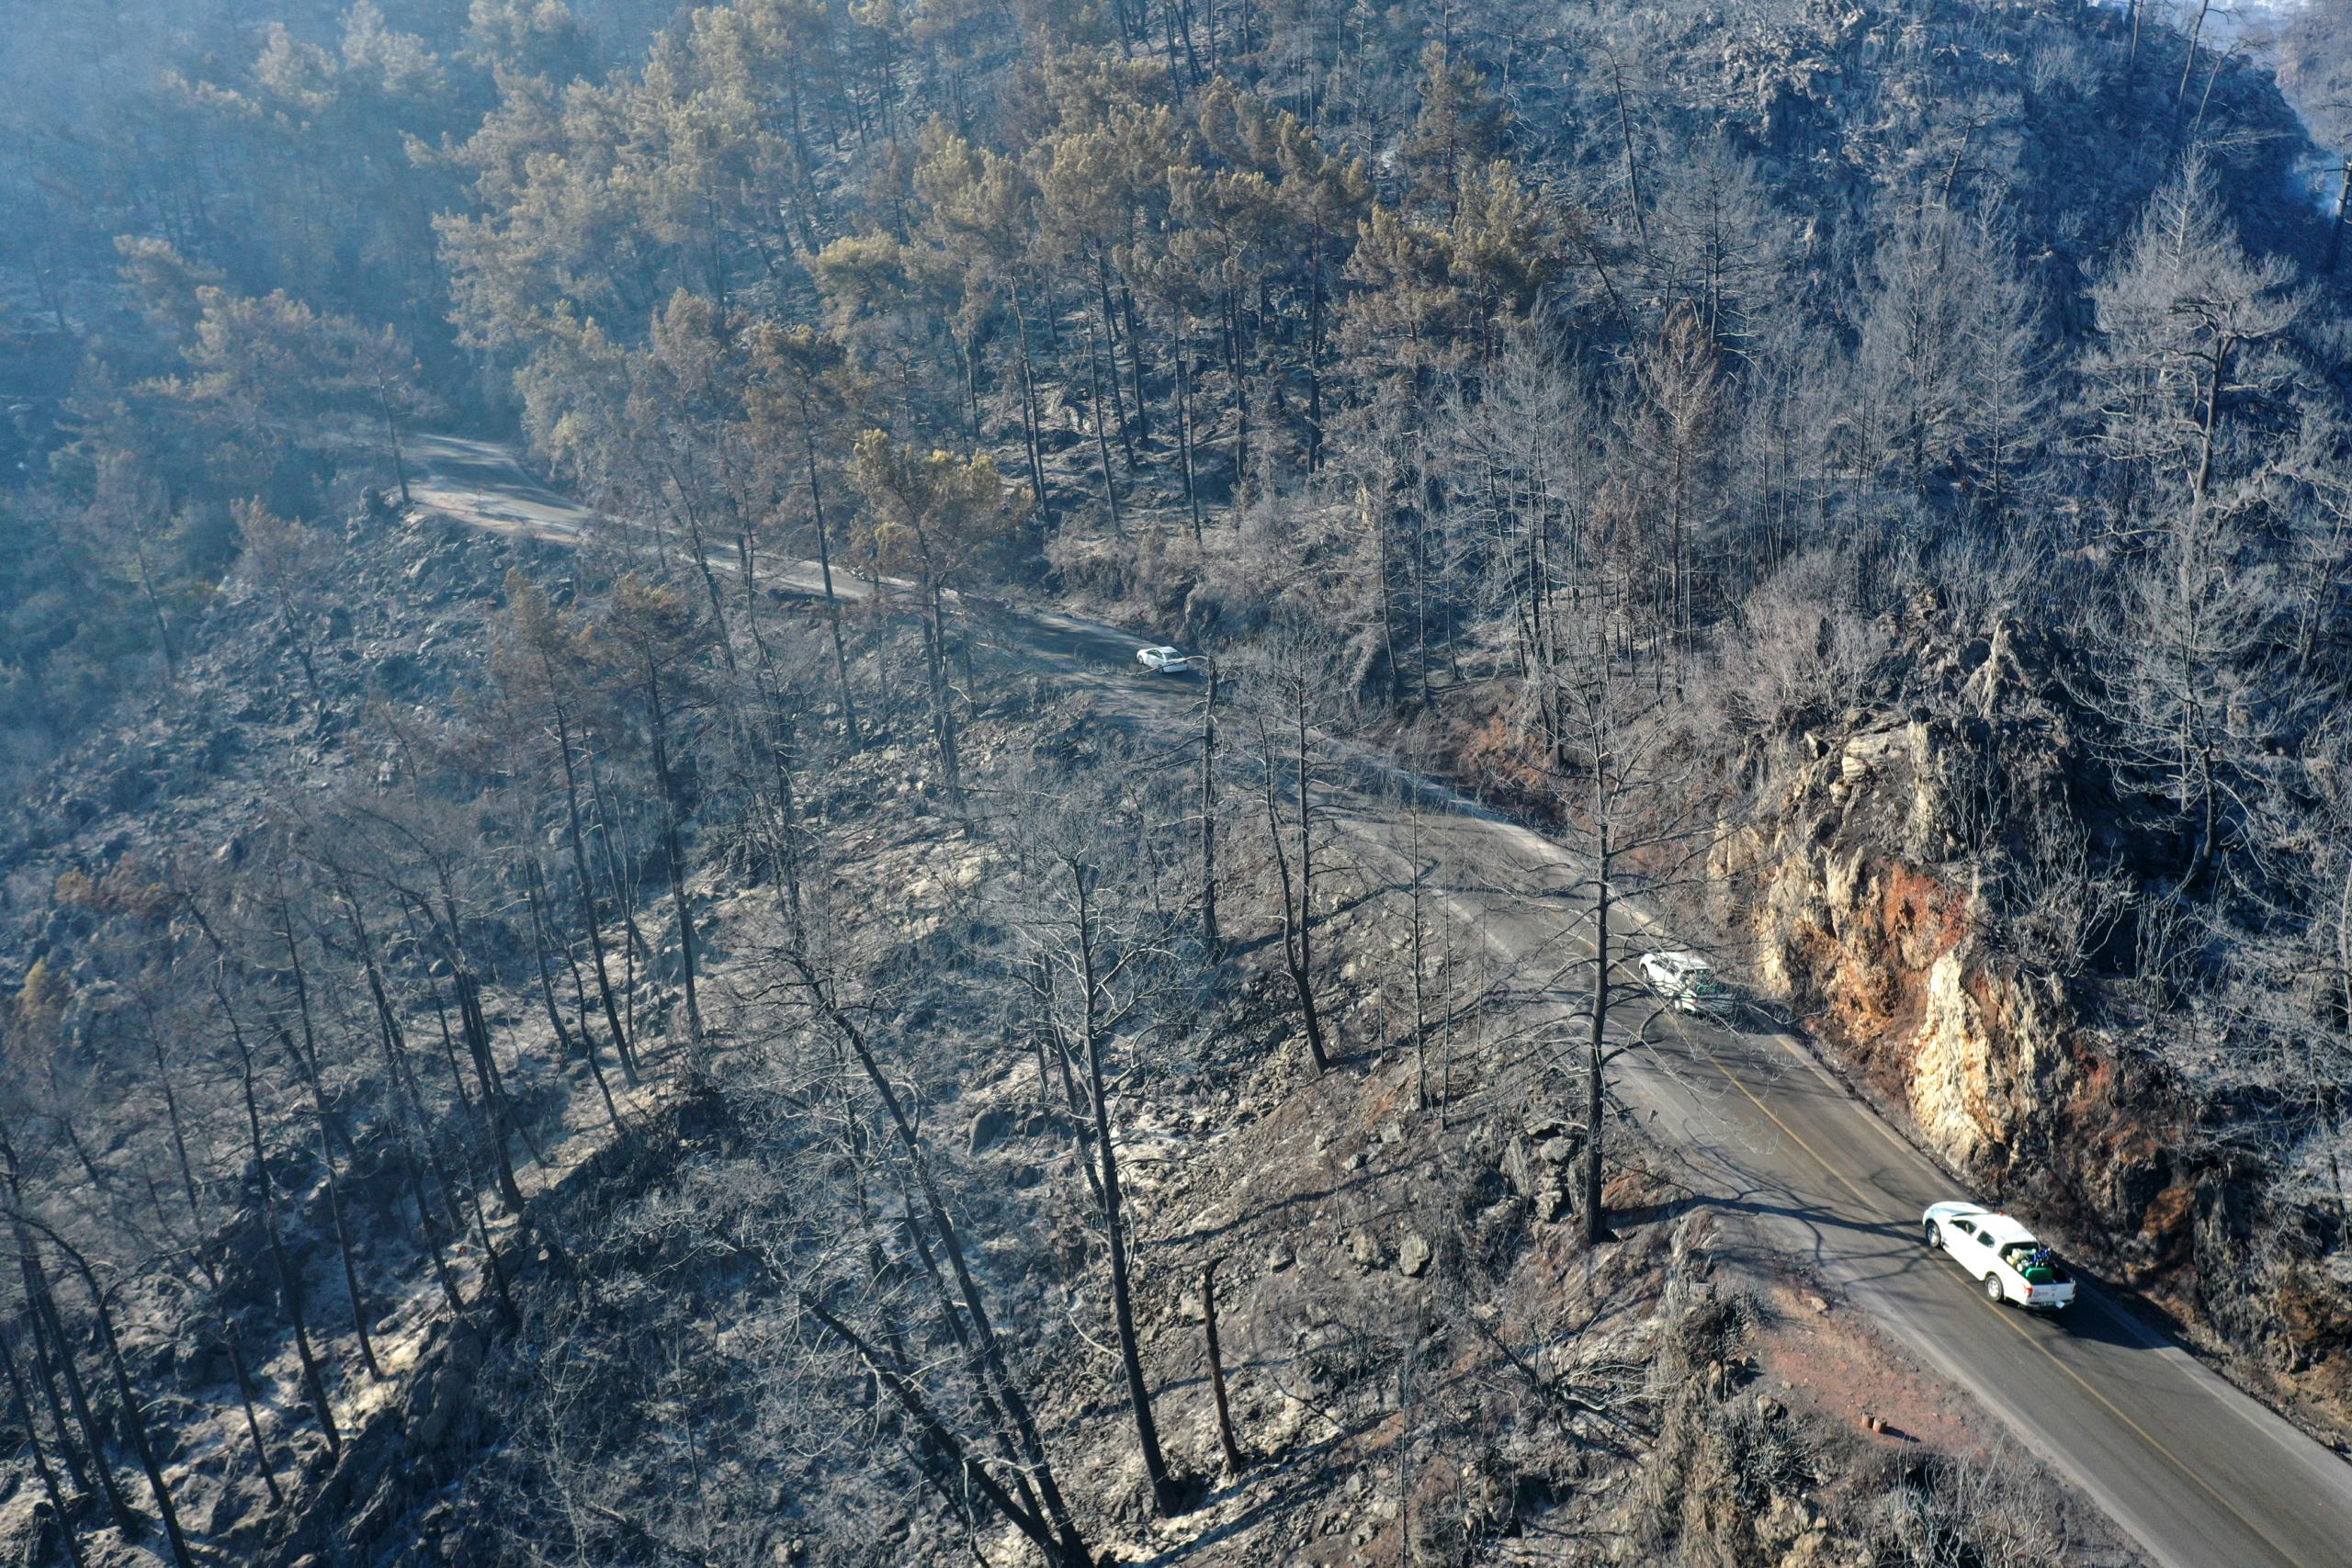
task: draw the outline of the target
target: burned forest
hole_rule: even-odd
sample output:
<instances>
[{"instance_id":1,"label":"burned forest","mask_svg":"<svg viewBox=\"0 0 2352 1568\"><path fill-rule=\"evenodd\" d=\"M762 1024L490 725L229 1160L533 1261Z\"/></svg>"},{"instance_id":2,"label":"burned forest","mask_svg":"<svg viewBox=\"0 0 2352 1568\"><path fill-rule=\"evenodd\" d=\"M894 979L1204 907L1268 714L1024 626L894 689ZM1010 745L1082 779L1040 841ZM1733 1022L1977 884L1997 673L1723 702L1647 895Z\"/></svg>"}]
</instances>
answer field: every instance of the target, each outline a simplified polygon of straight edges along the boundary
<instances>
[{"instance_id":1,"label":"burned forest","mask_svg":"<svg viewBox=\"0 0 2352 1568\"><path fill-rule=\"evenodd\" d=\"M37 1568L1365 1568L2352 1564L2352 0L0 0L0 1562Z\"/></svg>"}]
</instances>

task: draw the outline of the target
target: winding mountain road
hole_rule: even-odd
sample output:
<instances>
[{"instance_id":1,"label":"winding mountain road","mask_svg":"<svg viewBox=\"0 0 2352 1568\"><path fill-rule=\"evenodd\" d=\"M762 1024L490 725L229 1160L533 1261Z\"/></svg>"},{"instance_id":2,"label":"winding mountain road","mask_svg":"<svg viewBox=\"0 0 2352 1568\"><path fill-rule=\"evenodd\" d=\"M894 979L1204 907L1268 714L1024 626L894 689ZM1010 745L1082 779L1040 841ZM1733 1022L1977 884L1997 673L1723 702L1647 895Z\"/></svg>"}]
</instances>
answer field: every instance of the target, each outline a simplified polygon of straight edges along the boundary
<instances>
[{"instance_id":1,"label":"winding mountain road","mask_svg":"<svg viewBox=\"0 0 2352 1568\"><path fill-rule=\"evenodd\" d=\"M1802 1256L1921 1360L1975 1395L2027 1446L2098 1503L2151 1559L2167 1568L2352 1568L2352 1466L2222 1379L2093 1280L2064 1318L2037 1317L1990 1303L1951 1261L1922 1246L1918 1215L1928 1202L1965 1193L1818 1063L1796 1036L1679 1020L1669 1038L1621 1058L1612 1088L1679 1164L1674 1176L1697 1202L1747 1213L1775 1241ZM1421 815L1417 849L1451 911L1521 974L1576 973L1574 852L1430 784L1420 786L1453 808ZM503 446L439 435L414 442L416 503L470 525L560 543L579 540L594 515L526 474ZM1183 688L1127 676L1138 636L1070 616L1015 609L990 615L990 635L1042 674L1101 688L1139 717L1191 702ZM1376 793L1333 793L1332 805L1352 839L1402 860L1407 827ZM814 592L821 587L812 563L763 566L766 585ZM1647 942L1644 915L1629 909L1627 935ZM843 598L863 597L864 584L835 573ZM1572 998L1554 1002L1564 1023Z\"/></svg>"}]
</instances>

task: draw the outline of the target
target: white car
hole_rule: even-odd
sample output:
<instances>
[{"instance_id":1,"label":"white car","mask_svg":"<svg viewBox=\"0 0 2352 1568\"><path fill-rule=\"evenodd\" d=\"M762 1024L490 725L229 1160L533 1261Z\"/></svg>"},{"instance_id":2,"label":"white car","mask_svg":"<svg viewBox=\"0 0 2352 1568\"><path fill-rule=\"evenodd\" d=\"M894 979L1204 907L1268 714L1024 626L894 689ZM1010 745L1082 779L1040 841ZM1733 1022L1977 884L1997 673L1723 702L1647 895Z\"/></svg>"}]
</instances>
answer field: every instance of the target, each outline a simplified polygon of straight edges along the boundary
<instances>
[{"instance_id":1,"label":"white car","mask_svg":"<svg viewBox=\"0 0 2352 1568\"><path fill-rule=\"evenodd\" d=\"M2052 1250L2039 1242L2028 1228L2009 1216L1963 1201L1948 1201L1930 1205L1922 1213L1923 1239L1928 1247L1947 1252L1974 1277L1981 1279L1987 1300L2046 1311L2062 1310L2074 1301L2076 1287Z\"/></svg>"},{"instance_id":2,"label":"white car","mask_svg":"<svg viewBox=\"0 0 2352 1568\"><path fill-rule=\"evenodd\" d=\"M1162 673L1182 673L1189 671L1193 666L1192 659L1172 645L1142 648L1136 654L1137 660L1146 670Z\"/></svg>"},{"instance_id":3,"label":"white car","mask_svg":"<svg viewBox=\"0 0 2352 1568\"><path fill-rule=\"evenodd\" d=\"M1733 998L1715 978L1712 967L1702 957L1690 952L1669 951L1643 953L1638 962L1641 976L1653 992L1677 1010L1688 1013L1721 1014L1731 1009Z\"/></svg>"}]
</instances>

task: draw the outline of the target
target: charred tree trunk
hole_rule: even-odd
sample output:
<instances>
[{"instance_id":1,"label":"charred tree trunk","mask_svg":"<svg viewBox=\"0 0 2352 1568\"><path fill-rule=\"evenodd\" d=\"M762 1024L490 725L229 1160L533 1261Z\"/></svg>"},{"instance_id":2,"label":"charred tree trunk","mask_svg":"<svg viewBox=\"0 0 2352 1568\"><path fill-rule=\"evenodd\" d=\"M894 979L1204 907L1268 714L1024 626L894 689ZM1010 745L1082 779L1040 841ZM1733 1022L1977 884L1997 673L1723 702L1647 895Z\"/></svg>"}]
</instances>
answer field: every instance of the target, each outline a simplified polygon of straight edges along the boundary
<instances>
[{"instance_id":1,"label":"charred tree trunk","mask_svg":"<svg viewBox=\"0 0 2352 1568\"><path fill-rule=\"evenodd\" d=\"M33 1418L31 1404L17 1361L10 1350L6 1331L0 1329L0 1374L5 1374L8 1387L13 1418L25 1430L28 1451L65 1551L73 1568L87 1568L87 1562L55 1474L43 1450Z\"/></svg>"},{"instance_id":2,"label":"charred tree trunk","mask_svg":"<svg viewBox=\"0 0 2352 1568\"><path fill-rule=\"evenodd\" d=\"M1585 1156L1581 1177L1580 1222L1587 1247L1596 1246L1608 1235L1602 1206L1605 1093L1606 1031L1611 992L1611 877L1612 847L1609 837L1605 803L1595 800L1598 881L1594 916L1594 978L1585 1060Z\"/></svg>"},{"instance_id":3,"label":"charred tree trunk","mask_svg":"<svg viewBox=\"0 0 2352 1568\"><path fill-rule=\"evenodd\" d=\"M1074 876L1082 1002L1082 1026L1096 1157L1100 1160L1099 1191L1110 1265L1114 1312L1122 1365L1141 1455L1151 1488L1155 1511L1164 1517L1175 1511L1174 1487L1159 1441L1136 1337L1120 1175L1109 1115L1101 1021L1102 981L1098 972L1096 931L1090 872L1076 867Z\"/></svg>"},{"instance_id":4,"label":"charred tree trunk","mask_svg":"<svg viewBox=\"0 0 2352 1568\"><path fill-rule=\"evenodd\" d=\"M1207 661L1207 685L1204 705L1201 747L1201 818L1200 835L1202 931L1204 947L1213 958L1221 945L1217 917L1216 750L1216 714L1221 671L1214 660Z\"/></svg>"},{"instance_id":5,"label":"charred tree trunk","mask_svg":"<svg viewBox=\"0 0 2352 1568\"><path fill-rule=\"evenodd\" d=\"M1026 317L1018 286L1011 289L1009 299L1015 323L1022 383L1024 444L1038 525L1041 529L1050 529L1052 519L1043 471L1042 452L1033 358Z\"/></svg>"},{"instance_id":6,"label":"charred tree trunk","mask_svg":"<svg viewBox=\"0 0 2352 1568\"><path fill-rule=\"evenodd\" d=\"M1179 334L1175 357L1180 457L1192 531L1196 548L1204 544L1204 523L1196 477L1194 429L1189 353Z\"/></svg>"},{"instance_id":7,"label":"charred tree trunk","mask_svg":"<svg viewBox=\"0 0 2352 1568\"><path fill-rule=\"evenodd\" d=\"M195 1562L181 1526L172 1495L163 1476L144 1416L130 1381L127 1365L103 1292L85 1258L62 1243L52 1235L51 1239L73 1265L88 1293L129 1437L148 1482L177 1568L195 1568Z\"/></svg>"},{"instance_id":8,"label":"charred tree trunk","mask_svg":"<svg viewBox=\"0 0 2352 1568\"><path fill-rule=\"evenodd\" d=\"M28 1281L39 1291L31 1304L38 1337L44 1335L67 1393L67 1397L112 1517L124 1534L134 1536L144 1531L145 1524L124 1495L107 1452L107 1435L102 1429L79 1369L73 1346L66 1335L45 1270L35 1257Z\"/></svg>"},{"instance_id":9,"label":"charred tree trunk","mask_svg":"<svg viewBox=\"0 0 2352 1568\"><path fill-rule=\"evenodd\" d=\"M341 1439L310 1337L300 1280L285 1247L277 1219L275 1184L269 1171L258 1110L254 1068L250 1046L226 998L216 985L215 997L239 1055L241 1089L259 1190L261 1216L282 1303L294 1335L304 1390L314 1409L332 1454L341 1457Z\"/></svg>"},{"instance_id":10,"label":"charred tree trunk","mask_svg":"<svg viewBox=\"0 0 2352 1568\"><path fill-rule=\"evenodd\" d=\"M842 607L836 593L831 559L829 530L824 513L813 435L813 414L804 400L802 407L803 457L819 552L819 562L847 739L854 748L859 741L858 719L849 673L842 624Z\"/></svg>"},{"instance_id":11,"label":"charred tree trunk","mask_svg":"<svg viewBox=\"0 0 2352 1568\"><path fill-rule=\"evenodd\" d=\"M7 1184L12 1223L35 1349L49 1396L62 1450L71 1461L73 1452L62 1411L58 1409L53 1382L62 1377L76 1425L80 1429L111 1517L127 1536L135 1534L144 1527L122 1494L106 1452L105 1441L80 1376L70 1340L66 1337L30 1223L25 1216L19 1166L13 1145L0 1136L0 1170ZM85 1494L90 1488L75 1467L76 1480Z\"/></svg>"},{"instance_id":12,"label":"charred tree trunk","mask_svg":"<svg viewBox=\"0 0 2352 1568\"><path fill-rule=\"evenodd\" d=\"M838 1006L805 956L794 952L785 957L831 1028L855 1056L870 1088L884 1109L893 1134L907 1154L921 1194L922 1213L944 1251L978 1352L984 1383L991 1383L1018 1437L1023 1460L1030 1468L1053 1535L1069 1562L1084 1563L1088 1556L1057 1484L1038 1428L1012 1375L956 1226L930 1168L925 1150L896 1088L882 1069L870 1043L852 1018Z\"/></svg>"},{"instance_id":13,"label":"charred tree trunk","mask_svg":"<svg viewBox=\"0 0 2352 1568\"><path fill-rule=\"evenodd\" d=\"M647 676L651 755L662 812L664 850L668 862L674 918L680 941L682 971L690 1045L698 1057L704 1032L697 991L696 939L686 885L688 873L677 816L674 783L668 752L667 728L659 673L649 662Z\"/></svg>"},{"instance_id":14,"label":"charred tree trunk","mask_svg":"<svg viewBox=\"0 0 2352 1568\"><path fill-rule=\"evenodd\" d=\"M380 1382L385 1377L377 1359L368 1326L368 1313L359 1280L329 1135L331 1118L317 1063L316 1045L307 979L290 919L290 908L280 901L280 934L287 946L301 1028L302 1044L296 1055L311 1098L319 1129L319 1151L341 1266L346 1284L355 1333L364 1366L371 1379Z\"/></svg>"},{"instance_id":15,"label":"charred tree trunk","mask_svg":"<svg viewBox=\"0 0 2352 1568\"><path fill-rule=\"evenodd\" d=\"M1111 358L1111 400L1122 439L1126 471L1132 476L1136 465L1135 438L1118 378L1117 354L1118 336L1112 311L1106 265L1098 252L1095 262L1099 313L1104 340L1103 350ZM1100 387L1095 388L1098 434L1102 427L1099 412ZM1091 342L1092 331L1090 324L1090 367L1095 356Z\"/></svg>"},{"instance_id":16,"label":"charred tree trunk","mask_svg":"<svg viewBox=\"0 0 2352 1568\"><path fill-rule=\"evenodd\" d=\"M1076 1538L1051 1519L1041 1517L1016 1501L931 1408L915 1384L900 1373L878 1350L814 1297L803 1292L801 1303L831 1335L850 1349L906 1413L925 1442L950 1466L972 1484L1000 1514L1023 1532L1054 1568L1090 1568L1091 1559Z\"/></svg>"},{"instance_id":17,"label":"charred tree trunk","mask_svg":"<svg viewBox=\"0 0 2352 1568\"><path fill-rule=\"evenodd\" d=\"M41 1308L45 1281L36 1257L30 1249L30 1235L19 1226L17 1235L19 1265L27 1298L27 1321L34 1358L32 1371L53 1425L58 1449L78 1495L87 1496L95 1490L74 1444L66 1407L57 1387L58 1381ZM28 1434L38 1437L28 1424Z\"/></svg>"},{"instance_id":18,"label":"charred tree trunk","mask_svg":"<svg viewBox=\"0 0 2352 1568\"><path fill-rule=\"evenodd\" d=\"M626 959L628 968L623 979L630 1047L623 1053L625 1070L634 1086L641 1067L634 1048L636 973L639 964L650 965L651 951L636 919L637 904L634 893L634 868L627 865L634 853L627 842L627 823L619 823L622 844L615 844L615 818L604 790L594 748L583 750L590 788L590 797L595 812L600 860L609 892L623 923Z\"/></svg>"},{"instance_id":19,"label":"charred tree trunk","mask_svg":"<svg viewBox=\"0 0 2352 1568\"><path fill-rule=\"evenodd\" d=\"M927 568L923 583L926 671L934 740L939 752L944 779L951 806L961 815L965 804L960 766L960 754L947 679L947 649L942 590Z\"/></svg>"},{"instance_id":20,"label":"charred tree trunk","mask_svg":"<svg viewBox=\"0 0 2352 1568\"><path fill-rule=\"evenodd\" d=\"M274 1506L282 1509L287 1504L258 1422L256 1390L244 1354L226 1309L223 1283L206 1249L206 1220L187 1143L181 1111L158 1034L151 1040L173 1148L195 1235L190 1257L202 1276L210 1298L217 1333L230 1358L254 1458Z\"/></svg>"},{"instance_id":21,"label":"charred tree trunk","mask_svg":"<svg viewBox=\"0 0 2352 1568\"><path fill-rule=\"evenodd\" d=\"M421 1089L407 1064L405 1034L390 1005L370 937L356 899L347 885L338 883L339 891L351 921L371 1002L378 1017L379 1042L395 1098L408 1122L424 1139L424 1164L431 1171L451 1234L463 1235L464 1219L446 1168L432 1144ZM421 1231L434 1263L436 1278L454 1318L466 1316L465 1303L450 1273L413 1148L403 1146L404 1162L419 1212Z\"/></svg>"},{"instance_id":22,"label":"charred tree trunk","mask_svg":"<svg viewBox=\"0 0 2352 1568\"><path fill-rule=\"evenodd\" d=\"M1261 750L1261 795L1278 876L1283 924L1284 967L1299 1006L1312 1061L1318 1075L1328 1071L1331 1063L1312 976L1313 850L1308 750L1309 738L1303 699L1295 713L1296 867L1284 845L1285 829L1278 810L1280 791L1270 737Z\"/></svg>"},{"instance_id":23,"label":"charred tree trunk","mask_svg":"<svg viewBox=\"0 0 2352 1568\"><path fill-rule=\"evenodd\" d=\"M454 979L458 1002L460 1026L485 1109L490 1143L502 1199L518 1217L524 1213L525 1202L507 1145L508 1135L520 1127L520 1120L501 1090L492 1055L487 1025L480 1006L478 982L469 969L458 967Z\"/></svg>"},{"instance_id":24,"label":"charred tree trunk","mask_svg":"<svg viewBox=\"0 0 2352 1568\"><path fill-rule=\"evenodd\" d=\"M1100 353L1096 345L1094 329L1091 321L1088 328L1090 387L1090 408L1110 525L1114 536L1123 532L1122 514L1111 463L1104 419L1102 415L1102 380ZM1115 364L1114 360L1113 384L1114 398L1116 391ZM1130 457L1129 468L1134 468Z\"/></svg>"},{"instance_id":25,"label":"charred tree trunk","mask_svg":"<svg viewBox=\"0 0 2352 1568\"><path fill-rule=\"evenodd\" d=\"M1230 1417L1227 1382L1222 1360L1215 1289L1215 1274L1222 1260L1212 1258L1204 1265L1202 1281L1205 1353L1216 1417L1220 1450L1229 1475L1239 1476L1248 1462L1238 1444Z\"/></svg>"},{"instance_id":26,"label":"charred tree trunk","mask_svg":"<svg viewBox=\"0 0 2352 1568\"><path fill-rule=\"evenodd\" d=\"M586 852L568 716L560 701L555 705L560 756L565 783L567 815L567 834L602 1004L628 1083L634 1088L639 1080L628 1030L624 1027L609 972L597 902Z\"/></svg>"},{"instance_id":27,"label":"charred tree trunk","mask_svg":"<svg viewBox=\"0 0 2352 1568\"><path fill-rule=\"evenodd\" d=\"M551 919L541 902L542 878L535 853L528 858L528 882L525 890L532 931L532 944L544 1005L560 1050L569 1051L572 1040L562 1021L547 963L546 951L550 933ZM621 1120L593 1038L583 1023L580 1032L579 1050L590 1070L607 1111L608 1122L617 1132L621 1126Z\"/></svg>"}]
</instances>

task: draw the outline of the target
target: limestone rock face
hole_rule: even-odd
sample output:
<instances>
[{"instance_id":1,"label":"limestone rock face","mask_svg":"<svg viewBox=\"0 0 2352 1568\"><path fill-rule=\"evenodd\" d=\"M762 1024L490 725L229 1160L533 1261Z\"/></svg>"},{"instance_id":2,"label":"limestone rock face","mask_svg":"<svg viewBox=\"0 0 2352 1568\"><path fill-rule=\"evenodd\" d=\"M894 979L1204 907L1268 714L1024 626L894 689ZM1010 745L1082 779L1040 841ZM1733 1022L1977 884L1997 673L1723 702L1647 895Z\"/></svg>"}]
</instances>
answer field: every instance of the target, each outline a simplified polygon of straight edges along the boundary
<instances>
[{"instance_id":1,"label":"limestone rock face","mask_svg":"<svg viewBox=\"0 0 2352 1568\"><path fill-rule=\"evenodd\" d=\"M2152 1077L2088 1021L2060 980L2021 958L1993 870L2034 821L2072 821L2081 809L2068 712L2034 671L2029 639L2006 623L1965 641L1916 628L1905 651L1908 709L1882 701L1783 739L1765 760L1761 809L1719 837L1709 864L1719 915L1754 944L1758 982L1798 1010L1983 1198L2028 1200L2070 1247L2144 1283L2182 1262L2189 1246L2187 1206L2165 1199L2183 1185L2164 1134L2171 1107Z\"/></svg>"},{"instance_id":2,"label":"limestone rock face","mask_svg":"<svg viewBox=\"0 0 2352 1568\"><path fill-rule=\"evenodd\" d=\"M1791 1008L1955 1173L1967 1196L2028 1208L2038 1229L2092 1265L2149 1292L2194 1335L2341 1410L2352 1388L2352 1290L2313 1265L2259 1257L2251 1168L2198 1132L2193 1093L2123 1031L2163 1027L2079 961L2096 898L2050 899L2031 863L2063 845L2091 846L2144 886L2158 874L2132 863L2132 802L2115 798L2075 729L2082 723L2030 636L2005 623L1972 637L1916 610L1838 716L1801 714L1759 739L1753 761L1754 809L1719 831L1707 867L1717 918L1752 953L1755 984Z\"/></svg>"}]
</instances>

